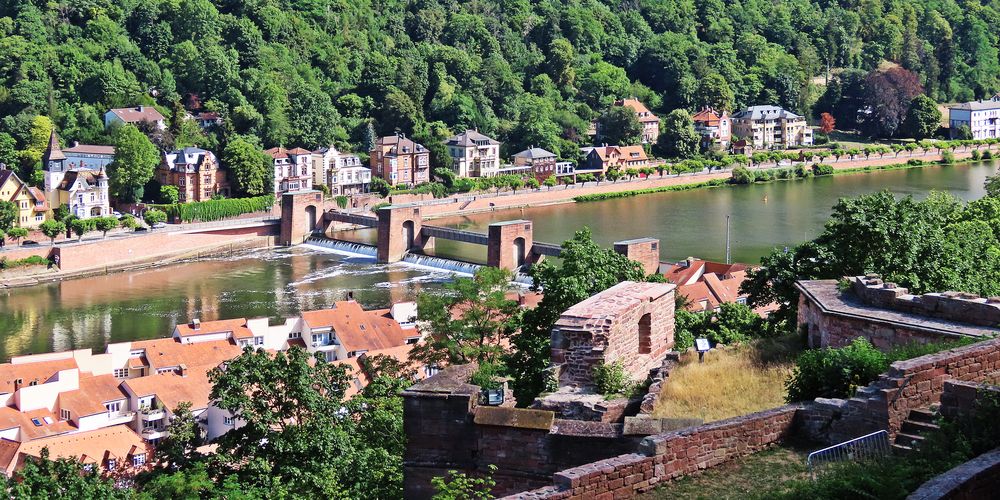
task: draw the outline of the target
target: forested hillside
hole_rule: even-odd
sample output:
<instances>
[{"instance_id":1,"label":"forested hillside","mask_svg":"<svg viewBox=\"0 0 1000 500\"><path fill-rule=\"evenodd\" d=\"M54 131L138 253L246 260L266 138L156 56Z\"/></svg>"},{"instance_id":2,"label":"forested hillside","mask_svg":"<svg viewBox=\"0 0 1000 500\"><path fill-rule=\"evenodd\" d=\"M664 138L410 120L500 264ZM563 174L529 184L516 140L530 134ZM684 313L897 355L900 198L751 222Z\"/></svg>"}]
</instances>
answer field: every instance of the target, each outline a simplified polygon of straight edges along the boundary
<instances>
[{"instance_id":1,"label":"forested hillside","mask_svg":"<svg viewBox=\"0 0 1000 500\"><path fill-rule=\"evenodd\" d=\"M257 138L260 146L297 145L312 147L332 142L363 152L374 136L400 130L433 147L450 132L475 127L504 141L506 152L536 144L571 158L584 140L588 122L614 99L635 94L661 116L676 108L695 109L707 104L731 109L750 104L776 104L811 115L827 110L813 109L822 94L826 68L854 68L862 75L889 60L917 74L924 91L938 102L983 98L997 90L1000 7L996 2L937 0L635 0L625 2L496 0L465 2L433 0L3 0L0 4L0 117L0 162L35 165L53 124L65 141L108 142L100 116L110 107L155 103L171 120L170 134L157 138L160 146L199 144L213 148L238 134ZM221 112L225 124L207 137L191 122L178 119L184 109ZM845 105L833 97L825 105Z\"/></svg>"}]
</instances>

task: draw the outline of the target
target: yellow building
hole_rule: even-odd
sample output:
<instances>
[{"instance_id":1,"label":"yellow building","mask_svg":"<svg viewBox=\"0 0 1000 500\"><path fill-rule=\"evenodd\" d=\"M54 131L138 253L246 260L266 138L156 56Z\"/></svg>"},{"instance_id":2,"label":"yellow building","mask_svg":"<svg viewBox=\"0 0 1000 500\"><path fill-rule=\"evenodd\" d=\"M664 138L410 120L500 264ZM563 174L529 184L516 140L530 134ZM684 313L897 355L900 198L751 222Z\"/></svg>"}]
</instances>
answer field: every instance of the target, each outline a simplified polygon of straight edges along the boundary
<instances>
[{"instance_id":1,"label":"yellow building","mask_svg":"<svg viewBox=\"0 0 1000 500\"><path fill-rule=\"evenodd\" d=\"M23 182L19 178L12 170L2 169L0 173L0 201L11 201L18 207L18 217L15 224L20 227L29 228L38 227L46 218L49 208L44 195L39 189L29 186Z\"/></svg>"}]
</instances>

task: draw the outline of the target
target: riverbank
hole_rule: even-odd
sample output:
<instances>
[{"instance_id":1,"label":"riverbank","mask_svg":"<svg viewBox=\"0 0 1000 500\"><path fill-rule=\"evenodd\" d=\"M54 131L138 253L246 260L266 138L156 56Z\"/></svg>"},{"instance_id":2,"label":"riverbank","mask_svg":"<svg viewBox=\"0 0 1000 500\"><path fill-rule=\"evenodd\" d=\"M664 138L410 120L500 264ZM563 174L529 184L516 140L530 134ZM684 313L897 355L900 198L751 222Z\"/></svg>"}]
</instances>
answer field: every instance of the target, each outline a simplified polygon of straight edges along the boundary
<instances>
[{"instance_id":1,"label":"riverbank","mask_svg":"<svg viewBox=\"0 0 1000 500\"><path fill-rule=\"evenodd\" d=\"M189 259L233 254L249 250L276 246L276 235L271 227L262 229L217 231L201 233L156 233L140 238L95 241L69 245L50 247L24 248L17 250L19 255L38 255L59 263L34 274L0 272L0 289L9 288L28 287L55 281L144 269L161 266Z\"/></svg>"},{"instance_id":2,"label":"riverbank","mask_svg":"<svg viewBox=\"0 0 1000 500\"><path fill-rule=\"evenodd\" d=\"M439 199L427 202L417 202L421 207L421 213L424 219L430 219L477 214L502 210L545 206L598 200L683 190L717 187L727 184L732 174L732 168L718 171L662 177L655 177L615 182L604 181L546 189L487 195L456 197L450 202ZM852 160L844 159L827 163L833 167L835 175L839 175L931 166L941 166L942 153L929 151L923 152L902 153L898 156ZM974 148L966 146L966 150L952 152L956 164L969 163ZM758 167L751 169L767 171L790 166ZM983 146L978 151L997 151L997 146ZM907 164L912 160L921 160L921 165ZM806 166L816 162L805 162Z\"/></svg>"}]
</instances>

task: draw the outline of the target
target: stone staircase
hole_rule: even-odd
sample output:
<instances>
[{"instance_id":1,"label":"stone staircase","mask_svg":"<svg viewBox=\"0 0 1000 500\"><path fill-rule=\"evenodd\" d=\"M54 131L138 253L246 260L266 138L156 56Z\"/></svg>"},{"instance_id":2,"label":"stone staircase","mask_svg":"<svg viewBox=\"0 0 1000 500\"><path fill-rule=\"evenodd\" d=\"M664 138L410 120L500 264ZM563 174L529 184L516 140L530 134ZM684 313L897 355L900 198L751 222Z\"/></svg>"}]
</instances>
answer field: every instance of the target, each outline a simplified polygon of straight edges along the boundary
<instances>
[{"instance_id":1,"label":"stone staircase","mask_svg":"<svg viewBox=\"0 0 1000 500\"><path fill-rule=\"evenodd\" d=\"M896 435L895 442L892 446L894 452L898 454L903 454L911 452L920 445L927 435L938 430L939 426L935 422L938 416L936 409L929 408L923 409L914 409L910 411L906 419L901 426L900 430Z\"/></svg>"}]
</instances>

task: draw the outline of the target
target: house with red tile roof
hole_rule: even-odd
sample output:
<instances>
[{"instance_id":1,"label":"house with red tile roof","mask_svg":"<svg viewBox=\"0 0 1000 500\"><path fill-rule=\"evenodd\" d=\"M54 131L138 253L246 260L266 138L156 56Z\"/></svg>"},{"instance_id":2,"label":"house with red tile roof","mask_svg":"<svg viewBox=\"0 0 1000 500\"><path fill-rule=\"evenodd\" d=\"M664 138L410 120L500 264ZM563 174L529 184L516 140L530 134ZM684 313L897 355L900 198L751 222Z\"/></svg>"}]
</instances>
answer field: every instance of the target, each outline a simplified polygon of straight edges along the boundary
<instances>
[{"instance_id":1,"label":"house with red tile roof","mask_svg":"<svg viewBox=\"0 0 1000 500\"><path fill-rule=\"evenodd\" d=\"M274 171L274 192L278 194L288 192L310 190L313 185L313 156L312 152L303 148L287 149L283 147L276 147L264 151L272 159Z\"/></svg>"},{"instance_id":2,"label":"house with red tile roof","mask_svg":"<svg viewBox=\"0 0 1000 500\"><path fill-rule=\"evenodd\" d=\"M362 359L383 354L407 363L411 348L421 338L414 321L415 307L412 303L398 303L389 309L367 311L351 300L336 302L332 308L305 312L272 325L267 318L238 318L203 322L196 319L175 327L170 338L108 344L105 354L85 349L16 357L0 366L0 463L13 468L18 456L32 456L33 443L41 440L67 447L68 451L58 456L88 457L105 466L108 456L119 462L140 455L140 446L133 450L94 441L81 452L79 446L106 429L117 429L115 433L124 443L134 436L140 444L155 444L166 435L167 427L179 403L188 402L207 439L213 439L242 424L238 417L213 405L210 397L212 386L209 373L250 348L278 351L298 346L312 353L322 353L327 361L347 364L354 380L348 394L356 394L372 379Z\"/></svg>"},{"instance_id":3,"label":"house with red tile roof","mask_svg":"<svg viewBox=\"0 0 1000 500\"><path fill-rule=\"evenodd\" d=\"M628 98L615 101L614 106L622 106L630 109L635 112L636 117L642 126L642 143L647 144L651 144L656 142L658 138L660 121L658 117L654 114L640 101L634 98Z\"/></svg>"},{"instance_id":4,"label":"house with red tile roof","mask_svg":"<svg viewBox=\"0 0 1000 500\"><path fill-rule=\"evenodd\" d=\"M628 146L613 146L603 145L601 146L582 148L581 151L585 154L585 158L576 169L577 174L589 173L602 177L610 170L640 169L648 166L648 158L643 147L638 145Z\"/></svg>"},{"instance_id":5,"label":"house with red tile roof","mask_svg":"<svg viewBox=\"0 0 1000 500\"><path fill-rule=\"evenodd\" d=\"M740 287L747 277L747 265L738 263L730 264L703 260L690 257L677 263L661 263L660 271L668 281L678 285L677 294L686 298L685 309L692 312L703 312L716 311L724 303L746 303L747 295L740 292ZM754 309L760 315L765 317L777 307L771 306Z\"/></svg>"},{"instance_id":6,"label":"house with red tile roof","mask_svg":"<svg viewBox=\"0 0 1000 500\"><path fill-rule=\"evenodd\" d=\"M716 148L723 150L727 150L731 140L731 132L732 124L728 113L724 110L718 111L710 107L706 107L692 116L695 130L702 136L702 145L705 149Z\"/></svg>"},{"instance_id":7,"label":"house with red tile roof","mask_svg":"<svg viewBox=\"0 0 1000 500\"><path fill-rule=\"evenodd\" d=\"M379 138L370 154L370 164L372 175L382 178L392 186L398 185L411 186L430 181L430 173L429 150L424 146L401 134Z\"/></svg>"},{"instance_id":8,"label":"house with red tile roof","mask_svg":"<svg viewBox=\"0 0 1000 500\"><path fill-rule=\"evenodd\" d=\"M66 458L75 459L87 466L93 467L105 473L131 475L148 468L151 462L152 447L140 436L126 425L117 425L89 431L52 436L26 442L21 442L0 438L0 466L5 474L9 476L22 467L27 459L39 459L46 448L50 459Z\"/></svg>"}]
</instances>

